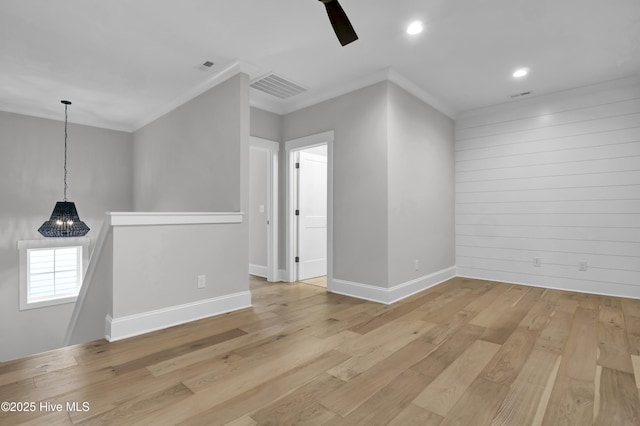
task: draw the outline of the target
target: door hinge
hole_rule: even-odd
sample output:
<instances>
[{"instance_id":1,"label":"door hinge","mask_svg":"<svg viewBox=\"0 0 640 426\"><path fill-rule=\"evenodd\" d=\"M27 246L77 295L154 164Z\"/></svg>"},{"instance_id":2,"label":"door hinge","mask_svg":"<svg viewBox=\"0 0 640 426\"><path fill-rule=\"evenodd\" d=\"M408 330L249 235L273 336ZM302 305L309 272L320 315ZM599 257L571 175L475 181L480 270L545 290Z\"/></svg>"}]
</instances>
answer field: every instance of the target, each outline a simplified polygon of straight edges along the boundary
<instances>
[{"instance_id":1,"label":"door hinge","mask_svg":"<svg viewBox=\"0 0 640 426\"><path fill-rule=\"evenodd\" d=\"M298 169L300 168L300 163L298 162L295 163L295 168Z\"/></svg>"},{"instance_id":2,"label":"door hinge","mask_svg":"<svg viewBox=\"0 0 640 426\"><path fill-rule=\"evenodd\" d=\"M295 263L299 263L299 257L296 256L295 259Z\"/></svg>"},{"instance_id":3,"label":"door hinge","mask_svg":"<svg viewBox=\"0 0 640 426\"><path fill-rule=\"evenodd\" d=\"M298 216L299 216L300 212L297 208L295 211L295 215Z\"/></svg>"}]
</instances>

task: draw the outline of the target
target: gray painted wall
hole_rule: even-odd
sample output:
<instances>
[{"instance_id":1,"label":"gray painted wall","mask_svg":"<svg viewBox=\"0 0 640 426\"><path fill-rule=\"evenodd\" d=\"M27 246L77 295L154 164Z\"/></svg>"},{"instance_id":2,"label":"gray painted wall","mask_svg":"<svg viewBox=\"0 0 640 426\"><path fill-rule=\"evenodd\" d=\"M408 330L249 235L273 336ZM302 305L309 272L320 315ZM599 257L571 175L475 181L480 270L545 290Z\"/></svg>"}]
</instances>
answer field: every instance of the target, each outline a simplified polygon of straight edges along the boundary
<instances>
[{"instance_id":1,"label":"gray painted wall","mask_svg":"<svg viewBox=\"0 0 640 426\"><path fill-rule=\"evenodd\" d=\"M335 130L334 151L334 278L379 287L391 287L455 266L454 189L454 121L391 82L383 82L284 116L283 141L331 130ZM420 262L419 270L415 270L415 260Z\"/></svg>"},{"instance_id":2,"label":"gray painted wall","mask_svg":"<svg viewBox=\"0 0 640 426\"><path fill-rule=\"evenodd\" d=\"M282 116L278 114L253 107L251 107L250 112L251 115L250 120L250 135L257 137L278 142L282 142Z\"/></svg>"},{"instance_id":3,"label":"gray painted wall","mask_svg":"<svg viewBox=\"0 0 640 426\"><path fill-rule=\"evenodd\" d=\"M0 204L0 340L11 343L0 345L0 361L14 358L59 347L62 343L73 307L69 304L19 311L19 285L18 252L15 245L18 240L43 238L36 230L50 215L55 203L63 198L63 170L64 122L49 120L4 112L0 112L0 168L3 177L0 181L0 192L3 200ZM92 229L86 236L92 239L91 250L102 225L105 211L132 210L132 136L128 133L85 126L69 124L68 134L68 198L76 203L80 217ZM68 115L73 118L73 108Z\"/></svg>"},{"instance_id":4,"label":"gray painted wall","mask_svg":"<svg viewBox=\"0 0 640 426\"><path fill-rule=\"evenodd\" d=\"M241 186L242 176L241 163L248 160L249 107L248 102L248 77L243 74L238 74L163 116L134 133L134 207L136 211L174 211L178 212L193 211L241 211ZM248 139L243 142L241 136L245 131Z\"/></svg>"},{"instance_id":5,"label":"gray painted wall","mask_svg":"<svg viewBox=\"0 0 640 426\"><path fill-rule=\"evenodd\" d=\"M250 124L249 83L247 75L239 73L134 133L134 204L137 211L228 212L249 211L249 140ZM138 247L141 241L156 241L148 247L154 251L144 258L143 266L126 261L126 249L114 253L114 282L135 285L138 290L132 291L114 288L114 316L121 316L209 298L248 290L249 226L246 214L243 223L236 225L214 225L215 229L221 228L223 240L210 232L204 232L208 227L186 225L161 227L149 230L144 227L115 229L114 240L118 248ZM219 246L211 242L212 237L225 242L227 252L235 256L221 265L215 259L230 257L221 255ZM206 274L211 283L205 290L196 290L196 276ZM205 271L203 256L210 258ZM162 234L167 233L167 240L163 243ZM167 265L165 269L158 269L158 265ZM184 253L178 258L174 258L177 253ZM153 298L144 296L153 293Z\"/></svg>"},{"instance_id":6,"label":"gray painted wall","mask_svg":"<svg viewBox=\"0 0 640 426\"><path fill-rule=\"evenodd\" d=\"M138 226L114 227L113 232L114 247L113 260L113 318L134 315L222 296L248 291L248 280L246 248L239 240L247 226L243 224L233 224ZM197 288L197 275L206 275L206 287L202 289Z\"/></svg>"},{"instance_id":7,"label":"gray painted wall","mask_svg":"<svg viewBox=\"0 0 640 426\"><path fill-rule=\"evenodd\" d=\"M454 185L454 121L391 82L389 88L388 200L389 218L388 232L389 252L389 287L396 285L448 268L455 266ZM419 260L419 269L415 268L415 260Z\"/></svg>"},{"instance_id":8,"label":"gray painted wall","mask_svg":"<svg viewBox=\"0 0 640 426\"><path fill-rule=\"evenodd\" d=\"M283 116L283 140L290 140L334 129L334 277L343 280L383 287L387 287L388 265L388 244L387 225L388 221L387 126L387 83L382 82ZM284 230L285 197L281 197L281 229ZM282 157L280 176L284 176L285 161ZM280 193L285 194L285 181L281 179ZM279 240L285 241L284 231Z\"/></svg>"}]
</instances>

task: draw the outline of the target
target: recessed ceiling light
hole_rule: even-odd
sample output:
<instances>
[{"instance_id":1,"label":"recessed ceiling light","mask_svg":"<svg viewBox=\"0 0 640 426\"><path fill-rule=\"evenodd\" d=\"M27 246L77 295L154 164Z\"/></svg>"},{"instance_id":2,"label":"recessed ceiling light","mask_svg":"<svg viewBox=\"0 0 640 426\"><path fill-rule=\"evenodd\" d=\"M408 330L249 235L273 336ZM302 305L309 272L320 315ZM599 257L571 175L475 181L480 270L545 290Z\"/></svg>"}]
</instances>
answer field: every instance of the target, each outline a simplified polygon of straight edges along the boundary
<instances>
[{"instance_id":1,"label":"recessed ceiling light","mask_svg":"<svg viewBox=\"0 0 640 426\"><path fill-rule=\"evenodd\" d=\"M523 77L527 75L529 71L527 68L520 68L513 73L513 77L518 78L519 78Z\"/></svg>"},{"instance_id":2,"label":"recessed ceiling light","mask_svg":"<svg viewBox=\"0 0 640 426\"><path fill-rule=\"evenodd\" d=\"M422 23L418 21L413 21L407 28L407 33L411 35L415 35L420 33L423 31L423 27Z\"/></svg>"}]
</instances>

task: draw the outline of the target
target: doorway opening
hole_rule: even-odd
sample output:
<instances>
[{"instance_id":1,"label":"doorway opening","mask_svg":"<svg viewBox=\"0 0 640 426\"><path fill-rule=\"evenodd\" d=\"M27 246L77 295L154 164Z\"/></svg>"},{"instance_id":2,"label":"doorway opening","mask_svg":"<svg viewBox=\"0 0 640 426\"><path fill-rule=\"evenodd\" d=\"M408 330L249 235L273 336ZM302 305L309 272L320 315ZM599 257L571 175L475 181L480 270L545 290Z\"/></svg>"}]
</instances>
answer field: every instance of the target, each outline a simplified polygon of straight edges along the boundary
<instances>
[{"instance_id":1,"label":"doorway opening","mask_svg":"<svg viewBox=\"0 0 640 426\"><path fill-rule=\"evenodd\" d=\"M289 282L298 281L310 284L331 288L332 266L332 235L333 230L332 179L333 131L285 142L287 166L286 203L287 218L286 273Z\"/></svg>"},{"instance_id":2,"label":"doorway opening","mask_svg":"<svg viewBox=\"0 0 640 426\"><path fill-rule=\"evenodd\" d=\"M249 177L249 240L250 244L249 255L249 274L265 278L269 282L281 281L278 271L278 158L279 144L273 141L252 137L250 146Z\"/></svg>"}]
</instances>

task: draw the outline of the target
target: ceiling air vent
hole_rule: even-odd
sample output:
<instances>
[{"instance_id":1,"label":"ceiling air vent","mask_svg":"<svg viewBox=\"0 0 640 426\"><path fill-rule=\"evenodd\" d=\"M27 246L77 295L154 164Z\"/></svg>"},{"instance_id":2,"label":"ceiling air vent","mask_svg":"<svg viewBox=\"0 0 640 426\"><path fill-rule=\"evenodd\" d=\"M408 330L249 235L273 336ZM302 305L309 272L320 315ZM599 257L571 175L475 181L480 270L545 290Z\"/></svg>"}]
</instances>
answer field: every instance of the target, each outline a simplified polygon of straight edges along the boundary
<instances>
[{"instance_id":1,"label":"ceiling air vent","mask_svg":"<svg viewBox=\"0 0 640 426\"><path fill-rule=\"evenodd\" d=\"M250 86L253 88L282 99L287 99L306 91L307 89L282 77L275 74L271 73L252 82Z\"/></svg>"}]
</instances>

